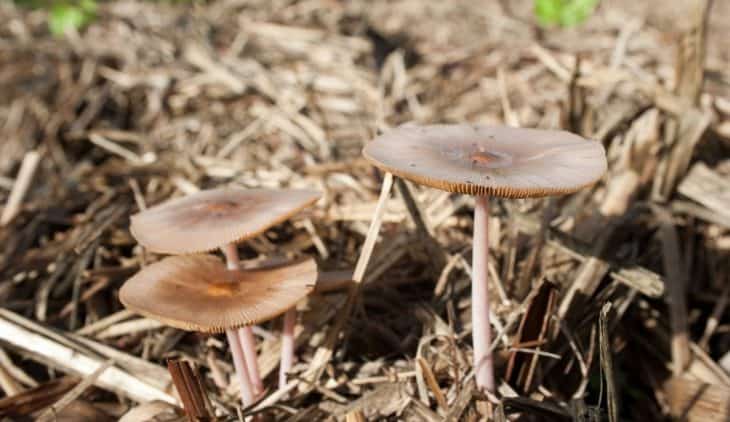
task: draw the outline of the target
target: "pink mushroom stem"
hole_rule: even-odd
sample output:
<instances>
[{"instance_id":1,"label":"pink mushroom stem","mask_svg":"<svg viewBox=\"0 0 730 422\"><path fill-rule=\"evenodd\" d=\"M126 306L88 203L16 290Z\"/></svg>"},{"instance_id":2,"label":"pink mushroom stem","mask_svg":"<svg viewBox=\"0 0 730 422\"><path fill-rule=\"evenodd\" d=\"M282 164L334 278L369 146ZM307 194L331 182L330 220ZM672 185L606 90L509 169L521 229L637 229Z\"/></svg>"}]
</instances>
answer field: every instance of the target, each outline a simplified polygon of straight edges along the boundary
<instances>
[{"instance_id":1,"label":"pink mushroom stem","mask_svg":"<svg viewBox=\"0 0 730 422\"><path fill-rule=\"evenodd\" d=\"M235 369L239 380L242 402L244 407L250 406L254 401L253 387L250 380L248 370L244 359L239 337L235 329L229 329L226 332L233 359Z\"/></svg>"},{"instance_id":2,"label":"pink mushroom stem","mask_svg":"<svg viewBox=\"0 0 730 422\"><path fill-rule=\"evenodd\" d=\"M251 381L253 383L254 393L255 396L259 396L264 391L263 384L260 374L256 350L256 341L251 326L246 326L239 328L238 332L248 369Z\"/></svg>"},{"instance_id":3,"label":"pink mushroom stem","mask_svg":"<svg viewBox=\"0 0 730 422\"><path fill-rule=\"evenodd\" d=\"M488 196L475 196L473 239L472 282L472 330L475 376L477 388L494 393L494 379L493 358L490 350L491 340L491 333L488 286L488 214Z\"/></svg>"},{"instance_id":4,"label":"pink mushroom stem","mask_svg":"<svg viewBox=\"0 0 730 422\"><path fill-rule=\"evenodd\" d=\"M281 389L286 386L287 379L287 374L291 369L294 358L294 335L297 313L296 308L293 307L284 314L282 335L281 352L281 358L279 376L279 388Z\"/></svg>"},{"instance_id":5,"label":"pink mushroom stem","mask_svg":"<svg viewBox=\"0 0 730 422\"><path fill-rule=\"evenodd\" d=\"M250 382L253 386L252 393L256 396L263 392L263 384L260 375L257 358L255 339L250 326L245 326L240 328L236 334L236 338L239 340L239 346L242 351L244 360L246 365L247 372ZM226 258L226 265L229 270L236 270L240 269L240 262L236 245L231 243L221 248Z\"/></svg>"}]
</instances>

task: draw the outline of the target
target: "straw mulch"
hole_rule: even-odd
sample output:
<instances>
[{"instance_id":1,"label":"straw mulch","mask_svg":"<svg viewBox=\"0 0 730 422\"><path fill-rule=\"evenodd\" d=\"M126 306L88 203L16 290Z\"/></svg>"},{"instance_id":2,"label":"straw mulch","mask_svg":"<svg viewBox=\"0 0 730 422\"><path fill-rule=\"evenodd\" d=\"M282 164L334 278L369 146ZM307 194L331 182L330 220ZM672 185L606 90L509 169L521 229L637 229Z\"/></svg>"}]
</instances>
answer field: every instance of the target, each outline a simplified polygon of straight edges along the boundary
<instances>
[{"instance_id":1,"label":"straw mulch","mask_svg":"<svg viewBox=\"0 0 730 422\"><path fill-rule=\"evenodd\" d=\"M185 380L201 383L188 394L209 398L199 412L227 421L255 411L266 420L474 420L489 410L497 420L662 420L672 415L696 421L730 420L730 278L730 45L727 36L730 4L716 0L706 20L708 1L664 2L603 1L594 16L577 29L543 29L536 26L529 2L301 1L220 0L202 4L126 1L101 3L98 18L86 29L57 40L46 32L46 13L0 4L0 204L4 204L0 237L0 416L8 420L119 420L185 420L172 384L165 362L169 359L177 377L193 364ZM270 388L259 404L242 412L224 337L181 332L125 311L116 297L120 285L141 267L160 258L139 248L128 231L130 214L174 196L223 185L320 188L326 195L315 207L240 247L244 259L316 256L323 274L322 288L300 305L298 359L287 395L276 392L280 321L259 325L260 365ZM385 204L382 226L358 288L349 282L376 206L383 175L364 162L359 153L365 142L393 126L409 122L478 122L571 130L604 143L611 169L597 185L570 196L539 200L493 200L490 242L498 393L488 397L474 389L470 361L471 199L396 181Z\"/></svg>"}]
</instances>

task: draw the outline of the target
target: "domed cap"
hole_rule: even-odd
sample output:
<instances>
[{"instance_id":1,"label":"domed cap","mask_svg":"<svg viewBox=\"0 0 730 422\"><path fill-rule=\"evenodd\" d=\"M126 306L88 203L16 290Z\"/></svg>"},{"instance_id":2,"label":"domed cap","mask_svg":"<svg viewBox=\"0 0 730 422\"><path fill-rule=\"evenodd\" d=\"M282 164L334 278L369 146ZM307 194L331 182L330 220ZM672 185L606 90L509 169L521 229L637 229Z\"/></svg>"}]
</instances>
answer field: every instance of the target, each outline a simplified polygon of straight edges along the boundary
<instances>
[{"instance_id":1,"label":"domed cap","mask_svg":"<svg viewBox=\"0 0 730 422\"><path fill-rule=\"evenodd\" d=\"M531 197L570 193L595 182L604 174L607 165L604 148L600 143L587 140L570 132L467 124L454 125L402 126L375 139L364 148L363 155L376 166L397 176L425 185L448 191L474 195L489 195L514 198Z\"/></svg>"},{"instance_id":2,"label":"domed cap","mask_svg":"<svg viewBox=\"0 0 730 422\"><path fill-rule=\"evenodd\" d=\"M123 285L119 293L120 301L130 310L180 329L203 332L221 332L227 329L254 324L274 318L292 307L312 290L317 279L317 266L311 258L286 265L250 270L228 270L222 260L210 255L185 255L167 257L144 268Z\"/></svg>"},{"instance_id":3,"label":"domed cap","mask_svg":"<svg viewBox=\"0 0 730 422\"><path fill-rule=\"evenodd\" d=\"M313 190L275 189L249 189L224 188L202 191L185 197L173 199L132 216L130 229L132 234L139 243L153 252L171 254L182 254L209 251L225 245L256 236L269 228L286 220L302 209L312 204L321 197L321 193Z\"/></svg>"}]
</instances>

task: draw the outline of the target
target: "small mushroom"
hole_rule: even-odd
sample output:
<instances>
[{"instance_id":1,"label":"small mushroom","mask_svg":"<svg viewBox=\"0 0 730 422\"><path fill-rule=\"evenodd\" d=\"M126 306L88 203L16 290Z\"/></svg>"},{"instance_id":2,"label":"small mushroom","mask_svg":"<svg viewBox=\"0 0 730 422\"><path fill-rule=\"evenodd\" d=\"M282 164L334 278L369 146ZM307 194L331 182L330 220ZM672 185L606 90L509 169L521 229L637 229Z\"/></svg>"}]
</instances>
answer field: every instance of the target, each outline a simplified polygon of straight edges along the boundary
<instances>
[{"instance_id":1,"label":"small mushroom","mask_svg":"<svg viewBox=\"0 0 730 422\"><path fill-rule=\"evenodd\" d=\"M207 333L226 332L234 358L234 365L241 381L241 394L245 406L251 404L256 394L249 382L248 370L235 329L273 319L295 306L297 302L311 292L317 279L317 265L311 258L284 265L249 270L229 269L218 257L200 254L167 257L144 268L125 283L119 293L120 300L128 309L176 328Z\"/></svg>"},{"instance_id":2,"label":"small mushroom","mask_svg":"<svg viewBox=\"0 0 730 422\"><path fill-rule=\"evenodd\" d=\"M140 244L154 252L170 254L186 254L204 252L220 248L225 255L227 268L234 271L240 268L236 243L263 233L269 228L290 218L304 208L312 204L321 197L321 192L301 189L251 189L221 188L203 191L184 197L173 199L132 216L130 231ZM255 341L250 325L245 325L235 333L228 333L228 337L239 339L255 395L263 391L256 355ZM294 334L288 331L289 326L284 324L283 343L292 347L282 347L282 363L279 370L285 373L290 369L283 364L290 364L293 358L293 341L286 340ZM296 317L296 310L291 308L289 319Z\"/></svg>"},{"instance_id":3,"label":"small mushroom","mask_svg":"<svg viewBox=\"0 0 730 422\"><path fill-rule=\"evenodd\" d=\"M487 280L488 245L487 240L488 196L523 198L572 193L597 181L606 171L605 151L601 144L568 132L467 124L454 125L402 126L375 139L364 148L363 156L376 166L397 176L431 187L475 196L472 277L472 321L475 377L478 388L494 392L493 362L490 350L491 334Z\"/></svg>"},{"instance_id":4,"label":"small mushroom","mask_svg":"<svg viewBox=\"0 0 730 422\"><path fill-rule=\"evenodd\" d=\"M151 251L164 254L181 254L207 252L254 237L264 232L269 228L285 221L315 202L321 197L321 192L310 190L288 189L252 189L223 188L201 191L191 195L170 200L132 216L130 231L137 241Z\"/></svg>"}]
</instances>

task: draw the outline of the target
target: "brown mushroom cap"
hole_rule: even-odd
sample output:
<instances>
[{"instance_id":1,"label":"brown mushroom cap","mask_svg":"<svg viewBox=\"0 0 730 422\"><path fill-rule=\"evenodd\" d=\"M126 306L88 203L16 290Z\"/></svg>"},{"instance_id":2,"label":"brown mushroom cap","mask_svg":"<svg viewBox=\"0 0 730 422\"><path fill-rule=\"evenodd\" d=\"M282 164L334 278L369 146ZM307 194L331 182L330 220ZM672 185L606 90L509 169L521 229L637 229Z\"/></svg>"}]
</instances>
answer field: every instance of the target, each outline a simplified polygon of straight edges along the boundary
<instances>
[{"instance_id":1,"label":"brown mushroom cap","mask_svg":"<svg viewBox=\"0 0 730 422\"><path fill-rule=\"evenodd\" d=\"M376 166L395 175L425 185L448 191L474 195L489 195L514 198L531 197L570 193L595 182L603 175L607 167L604 147L598 142L590 141L570 132L468 124L459 125L401 126L375 139L364 147L363 155Z\"/></svg>"},{"instance_id":2,"label":"brown mushroom cap","mask_svg":"<svg viewBox=\"0 0 730 422\"><path fill-rule=\"evenodd\" d=\"M154 252L172 254L182 254L208 251L258 235L269 228L286 220L321 197L321 193L313 190L278 189L249 189L224 188L202 191L185 197L173 199L132 216L130 231L139 243Z\"/></svg>"},{"instance_id":3,"label":"brown mushroom cap","mask_svg":"<svg viewBox=\"0 0 730 422\"><path fill-rule=\"evenodd\" d=\"M317 266L312 258L281 266L248 270L228 270L222 260L210 255L185 255L167 257L142 269L121 287L118 299L130 310L180 329L203 332L221 332L226 330L254 324L274 318L292 307L312 290L317 280Z\"/></svg>"}]
</instances>

